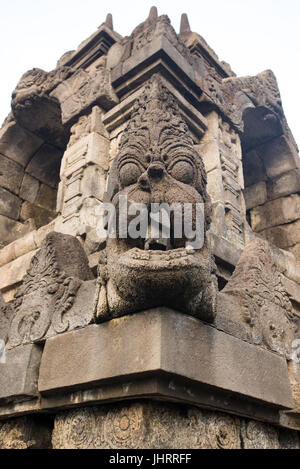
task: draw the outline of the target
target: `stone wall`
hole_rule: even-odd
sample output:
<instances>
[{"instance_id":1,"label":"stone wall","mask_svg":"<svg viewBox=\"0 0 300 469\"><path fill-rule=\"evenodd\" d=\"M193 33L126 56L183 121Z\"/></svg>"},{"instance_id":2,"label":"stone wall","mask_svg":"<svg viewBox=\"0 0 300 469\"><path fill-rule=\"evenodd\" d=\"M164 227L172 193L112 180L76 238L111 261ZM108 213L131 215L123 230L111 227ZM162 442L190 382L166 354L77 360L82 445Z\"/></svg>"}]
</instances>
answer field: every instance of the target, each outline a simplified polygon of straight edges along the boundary
<instances>
[{"instance_id":1,"label":"stone wall","mask_svg":"<svg viewBox=\"0 0 300 469\"><path fill-rule=\"evenodd\" d=\"M252 229L264 237L277 247L288 250L298 257L300 252L300 161L297 147L289 131L284 129L281 135L272 137L251 148L244 148L243 161L245 184L245 194L246 206L249 222Z\"/></svg>"},{"instance_id":2,"label":"stone wall","mask_svg":"<svg viewBox=\"0 0 300 469\"><path fill-rule=\"evenodd\" d=\"M56 205L57 189L59 181L59 171L62 155L62 151L54 146L46 143L39 137L21 127L15 121L11 120L4 125L0 132L0 215L1 221L0 240L2 247L30 232L48 224L56 215Z\"/></svg>"}]
</instances>

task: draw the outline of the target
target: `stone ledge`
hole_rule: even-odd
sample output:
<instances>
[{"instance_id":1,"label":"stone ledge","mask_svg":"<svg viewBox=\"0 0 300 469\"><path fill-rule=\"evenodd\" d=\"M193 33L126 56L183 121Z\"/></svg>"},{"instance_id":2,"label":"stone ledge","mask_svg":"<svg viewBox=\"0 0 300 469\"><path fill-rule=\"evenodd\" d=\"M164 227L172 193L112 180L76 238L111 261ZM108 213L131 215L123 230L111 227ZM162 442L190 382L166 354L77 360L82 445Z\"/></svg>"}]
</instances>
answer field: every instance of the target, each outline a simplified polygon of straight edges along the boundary
<instances>
[{"instance_id":1,"label":"stone ledge","mask_svg":"<svg viewBox=\"0 0 300 469\"><path fill-rule=\"evenodd\" d=\"M138 87L140 83L146 80L154 73L153 65L160 59L163 71L171 78L176 88L190 99L193 105L195 105L202 92L199 86L196 82L195 72L191 66L186 60L171 44L165 36L161 36L151 42L138 51L124 62L116 66L112 71L112 83L117 94L120 98L129 91Z\"/></svg>"},{"instance_id":2,"label":"stone ledge","mask_svg":"<svg viewBox=\"0 0 300 469\"><path fill-rule=\"evenodd\" d=\"M201 392L195 390L195 386L205 389L210 388L216 393L229 393L245 401L244 411L255 402L273 410L290 409L294 406L288 376L286 361L279 356L226 334L195 319L165 308L160 308L114 320L104 324L90 326L82 330L69 333L47 340L42 359L38 386L44 400L60 394L72 393L73 403L76 391L102 386L110 381L120 383L127 383L129 389L139 381L150 375L160 383L159 376L167 376L169 390L163 398L176 400L176 387L171 384L176 378L184 381L190 404L207 405L207 402L201 402ZM99 392L98 401L120 400L125 397L123 393L104 394ZM212 398L210 405L216 409L225 408ZM142 394L146 397L150 391L145 387Z\"/></svg>"},{"instance_id":3,"label":"stone ledge","mask_svg":"<svg viewBox=\"0 0 300 469\"><path fill-rule=\"evenodd\" d=\"M182 94L178 92L174 86L169 81L162 76L161 79L165 87L171 92L178 102L179 108L187 123L197 144L201 137L203 137L208 126L206 118L193 106L188 102ZM108 132L112 132L125 122L127 122L134 105L136 101L143 92L144 88L142 88L134 92L105 114L103 118L103 122Z\"/></svg>"}]
</instances>

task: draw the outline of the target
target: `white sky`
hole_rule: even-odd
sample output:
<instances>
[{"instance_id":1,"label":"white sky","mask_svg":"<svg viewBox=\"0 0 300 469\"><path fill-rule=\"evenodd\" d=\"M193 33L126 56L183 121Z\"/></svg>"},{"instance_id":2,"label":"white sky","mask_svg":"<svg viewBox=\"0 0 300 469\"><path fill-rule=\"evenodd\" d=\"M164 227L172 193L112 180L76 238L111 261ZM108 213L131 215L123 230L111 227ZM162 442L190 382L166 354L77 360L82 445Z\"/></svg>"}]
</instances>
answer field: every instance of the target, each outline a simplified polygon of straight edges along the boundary
<instances>
[{"instance_id":1,"label":"white sky","mask_svg":"<svg viewBox=\"0 0 300 469\"><path fill-rule=\"evenodd\" d=\"M181 13L186 12L189 17L191 29L203 36L221 59L231 64L233 69L239 76L254 75L266 69L272 69L277 77L287 119L298 144L300 146L300 128L298 115L300 108L300 89L299 85L300 65L300 0L191 0L149 0L111 0L103 2L95 0L0 0L1 9L0 26L1 59L0 104L0 125L9 112L11 94L22 74L34 66L49 71L55 68L57 61L64 52L76 49L78 45L97 29L105 19L107 13L112 12L114 19L114 29L122 35L129 35L133 29L147 17L151 6L156 4L159 14L167 14L170 18L173 26L178 33Z\"/></svg>"}]
</instances>

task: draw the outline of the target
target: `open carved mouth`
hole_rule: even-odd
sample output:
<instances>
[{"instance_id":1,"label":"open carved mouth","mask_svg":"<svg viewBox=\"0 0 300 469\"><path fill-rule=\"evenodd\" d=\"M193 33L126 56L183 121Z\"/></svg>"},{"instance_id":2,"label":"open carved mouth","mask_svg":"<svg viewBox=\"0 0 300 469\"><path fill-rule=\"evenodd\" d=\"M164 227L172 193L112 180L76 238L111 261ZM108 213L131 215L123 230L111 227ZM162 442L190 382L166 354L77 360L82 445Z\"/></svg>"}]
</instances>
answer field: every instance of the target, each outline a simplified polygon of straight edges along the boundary
<instances>
[{"instance_id":1,"label":"open carved mouth","mask_svg":"<svg viewBox=\"0 0 300 469\"><path fill-rule=\"evenodd\" d=\"M144 249L144 250L149 251L164 251L164 252L172 249L171 243L169 239L165 239L161 238L163 239L151 239L145 240Z\"/></svg>"},{"instance_id":2,"label":"open carved mouth","mask_svg":"<svg viewBox=\"0 0 300 469\"><path fill-rule=\"evenodd\" d=\"M152 263L161 263L161 267L165 267L167 262L178 263L183 266L195 262L191 260L195 251L192 249L187 249L185 240L174 240L167 238L150 238L146 239L140 238L135 240L131 239L126 239L126 250L124 260L125 262L130 261L128 262L144 261ZM178 241L175 245L174 241Z\"/></svg>"},{"instance_id":3,"label":"open carved mouth","mask_svg":"<svg viewBox=\"0 0 300 469\"><path fill-rule=\"evenodd\" d=\"M177 251L185 249L186 245L186 241L181 239L175 239L175 240L168 238L140 238L136 239L128 239L123 241L126 243L127 250L136 249L147 252L162 252Z\"/></svg>"}]
</instances>

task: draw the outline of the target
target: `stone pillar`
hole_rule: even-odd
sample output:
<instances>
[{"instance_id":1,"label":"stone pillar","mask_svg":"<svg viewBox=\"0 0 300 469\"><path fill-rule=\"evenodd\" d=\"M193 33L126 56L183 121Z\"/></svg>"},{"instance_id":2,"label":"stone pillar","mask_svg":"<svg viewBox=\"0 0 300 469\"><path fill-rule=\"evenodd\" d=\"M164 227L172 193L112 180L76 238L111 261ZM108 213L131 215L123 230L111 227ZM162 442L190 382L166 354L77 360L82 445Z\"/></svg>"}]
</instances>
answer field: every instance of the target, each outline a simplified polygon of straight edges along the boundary
<instances>
[{"instance_id":1,"label":"stone pillar","mask_svg":"<svg viewBox=\"0 0 300 469\"><path fill-rule=\"evenodd\" d=\"M206 167L208 182L208 191L213 203L213 211L212 232L218 236L222 237L235 244L239 248L244 246L245 240L244 234L246 210L243 194L244 185L242 163L242 153L240 139L236 131L232 129L228 123L224 122L217 112L213 111L206 117L208 122L208 129L200 143L199 149Z\"/></svg>"},{"instance_id":2,"label":"stone pillar","mask_svg":"<svg viewBox=\"0 0 300 469\"><path fill-rule=\"evenodd\" d=\"M90 231L96 227L96 215L97 209L103 200L103 196L106 188L106 179L109 167L108 164L109 157L110 141L102 123L102 116L100 108L95 106L90 115L80 117L78 121L71 129L72 134L66 151L63 157L60 174L61 180L59 187L57 206L57 210L61 215L56 223L56 230L66 234L85 236Z\"/></svg>"}]
</instances>

